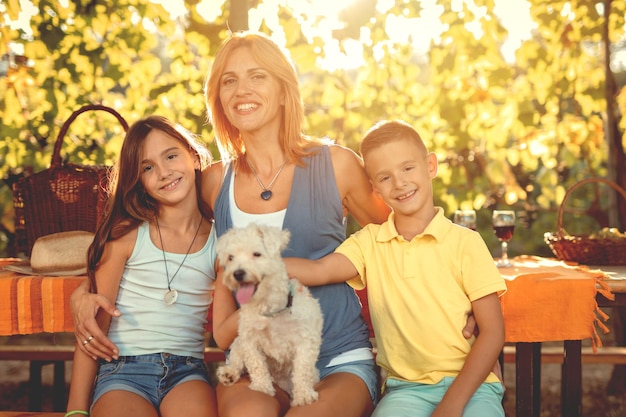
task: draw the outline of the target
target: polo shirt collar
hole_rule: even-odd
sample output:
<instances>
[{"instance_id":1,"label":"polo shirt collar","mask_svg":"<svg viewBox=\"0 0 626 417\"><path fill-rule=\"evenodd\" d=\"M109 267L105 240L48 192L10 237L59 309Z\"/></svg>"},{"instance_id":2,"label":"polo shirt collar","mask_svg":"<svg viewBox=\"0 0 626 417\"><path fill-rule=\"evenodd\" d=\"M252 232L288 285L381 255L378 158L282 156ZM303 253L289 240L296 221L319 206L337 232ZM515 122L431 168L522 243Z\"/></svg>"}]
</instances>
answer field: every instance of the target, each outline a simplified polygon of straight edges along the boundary
<instances>
[{"instance_id":1,"label":"polo shirt collar","mask_svg":"<svg viewBox=\"0 0 626 417\"><path fill-rule=\"evenodd\" d=\"M437 241L441 241L451 226L451 222L444 216L443 208L439 207L435 207L436 213L434 217L421 234L415 237L419 237L427 235L432 235ZM387 221L381 225L376 238L378 242L386 242L397 238L404 239L397 231L395 227L395 213L392 211L389 215Z\"/></svg>"}]
</instances>

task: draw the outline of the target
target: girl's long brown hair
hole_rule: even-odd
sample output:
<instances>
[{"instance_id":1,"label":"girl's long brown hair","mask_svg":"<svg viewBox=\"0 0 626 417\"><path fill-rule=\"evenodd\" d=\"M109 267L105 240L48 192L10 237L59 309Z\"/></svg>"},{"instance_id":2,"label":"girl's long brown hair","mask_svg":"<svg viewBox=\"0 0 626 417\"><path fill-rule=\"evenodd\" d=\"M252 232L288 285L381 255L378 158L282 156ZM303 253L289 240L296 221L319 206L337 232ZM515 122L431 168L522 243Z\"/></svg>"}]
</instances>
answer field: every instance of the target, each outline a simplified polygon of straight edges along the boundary
<instances>
[{"instance_id":1,"label":"girl's long brown hair","mask_svg":"<svg viewBox=\"0 0 626 417\"><path fill-rule=\"evenodd\" d=\"M220 100L221 78L228 60L235 49L243 47L247 47L254 60L271 74L279 82L284 93L284 102L282 114L282 124L279 134L282 147L288 160L302 166L302 157L310 153L311 148L325 142L313 140L303 134L304 110L297 74L292 63L279 46L264 34L250 31L234 32L222 43L217 52L205 85L205 97L209 120L214 127L216 140L222 160L236 159L244 169L248 169L244 162L246 158L238 158L245 154L245 147L240 132L228 119Z\"/></svg>"},{"instance_id":2,"label":"girl's long brown hair","mask_svg":"<svg viewBox=\"0 0 626 417\"><path fill-rule=\"evenodd\" d=\"M212 213L208 205L201 202L200 191L201 170L208 166L211 161L211 156L209 151L195 139L193 135L180 126L161 116L150 116L133 124L129 129L124 140L117 163L113 167L108 185L109 197L106 203L103 215L97 228L94 239L88 250L88 264L87 272L89 277L91 291L96 293L95 271L100 260L106 243L118 239L137 227L143 222L153 220L158 213L158 202L148 195L141 182L141 166L140 161L143 145L147 136L153 129L160 130L180 142L198 159L201 169L196 171L196 191L200 210L203 216L208 219L212 219Z\"/></svg>"}]
</instances>

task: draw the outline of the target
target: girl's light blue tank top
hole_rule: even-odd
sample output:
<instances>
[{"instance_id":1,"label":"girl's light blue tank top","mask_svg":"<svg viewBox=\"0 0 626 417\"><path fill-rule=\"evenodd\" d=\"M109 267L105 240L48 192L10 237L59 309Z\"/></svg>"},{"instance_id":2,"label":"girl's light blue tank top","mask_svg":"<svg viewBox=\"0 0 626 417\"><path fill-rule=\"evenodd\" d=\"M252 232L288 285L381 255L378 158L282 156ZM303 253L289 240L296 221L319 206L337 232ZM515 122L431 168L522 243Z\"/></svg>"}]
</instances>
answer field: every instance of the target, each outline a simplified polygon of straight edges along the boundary
<instances>
[{"instance_id":1,"label":"girl's light blue tank top","mask_svg":"<svg viewBox=\"0 0 626 417\"><path fill-rule=\"evenodd\" d=\"M287 248L283 252L283 257L297 257L317 259L334 251L346 236L346 225L340 196L336 184L329 146L323 146L304 159L305 167L296 166L289 201L282 228L290 230L291 239ZM371 347L367 325L361 314L361 305L353 289L344 283L311 287L312 294L319 300L324 317L323 340L317 367L322 369L336 356L354 349ZM215 205L215 224L218 237L233 226L228 195L229 185L232 178L232 165L228 165Z\"/></svg>"}]
</instances>

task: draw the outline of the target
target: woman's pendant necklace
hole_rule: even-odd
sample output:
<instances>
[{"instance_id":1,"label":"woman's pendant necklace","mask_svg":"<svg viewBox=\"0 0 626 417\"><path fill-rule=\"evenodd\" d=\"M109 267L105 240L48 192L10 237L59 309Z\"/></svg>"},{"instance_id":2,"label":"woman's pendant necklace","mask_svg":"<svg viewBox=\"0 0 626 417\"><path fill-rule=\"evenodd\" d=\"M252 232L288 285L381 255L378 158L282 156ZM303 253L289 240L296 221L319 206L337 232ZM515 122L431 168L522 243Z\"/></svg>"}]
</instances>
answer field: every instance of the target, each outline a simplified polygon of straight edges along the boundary
<instances>
[{"instance_id":1,"label":"woman's pendant necklace","mask_svg":"<svg viewBox=\"0 0 626 417\"><path fill-rule=\"evenodd\" d=\"M250 169L263 191L259 194L261 198L266 201L272 197L273 193L271 190L271 188L275 182L285 166L288 160L285 160L278 170L277 172L268 185L267 187L263 184L256 171L252 166L252 165L248 163Z\"/></svg>"},{"instance_id":2,"label":"woman's pendant necklace","mask_svg":"<svg viewBox=\"0 0 626 417\"><path fill-rule=\"evenodd\" d=\"M174 279L184 263L196 239L202 224L203 219L201 217L198 227L196 231L189 247L182 261L175 272L171 279L169 278L169 274L167 265L167 261L164 248L162 237L158 220L158 215L155 219L156 223L162 251L166 274L167 286L167 290L165 293L163 298L166 305L172 305L177 302L178 296L178 291L175 289L171 289L171 284Z\"/></svg>"}]
</instances>

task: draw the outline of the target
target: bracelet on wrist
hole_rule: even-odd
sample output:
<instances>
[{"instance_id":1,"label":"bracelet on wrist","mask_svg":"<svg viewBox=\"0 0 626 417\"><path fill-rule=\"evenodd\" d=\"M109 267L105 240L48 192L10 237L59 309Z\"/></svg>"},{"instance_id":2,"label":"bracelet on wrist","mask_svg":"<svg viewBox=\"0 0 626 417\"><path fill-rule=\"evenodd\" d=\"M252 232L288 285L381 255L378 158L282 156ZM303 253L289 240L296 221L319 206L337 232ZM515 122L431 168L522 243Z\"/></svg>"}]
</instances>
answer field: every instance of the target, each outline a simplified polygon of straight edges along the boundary
<instances>
[{"instance_id":1,"label":"bracelet on wrist","mask_svg":"<svg viewBox=\"0 0 626 417\"><path fill-rule=\"evenodd\" d=\"M69 417L75 415L82 415L89 416L89 412L88 411L78 410L73 410L67 412L64 417Z\"/></svg>"}]
</instances>

